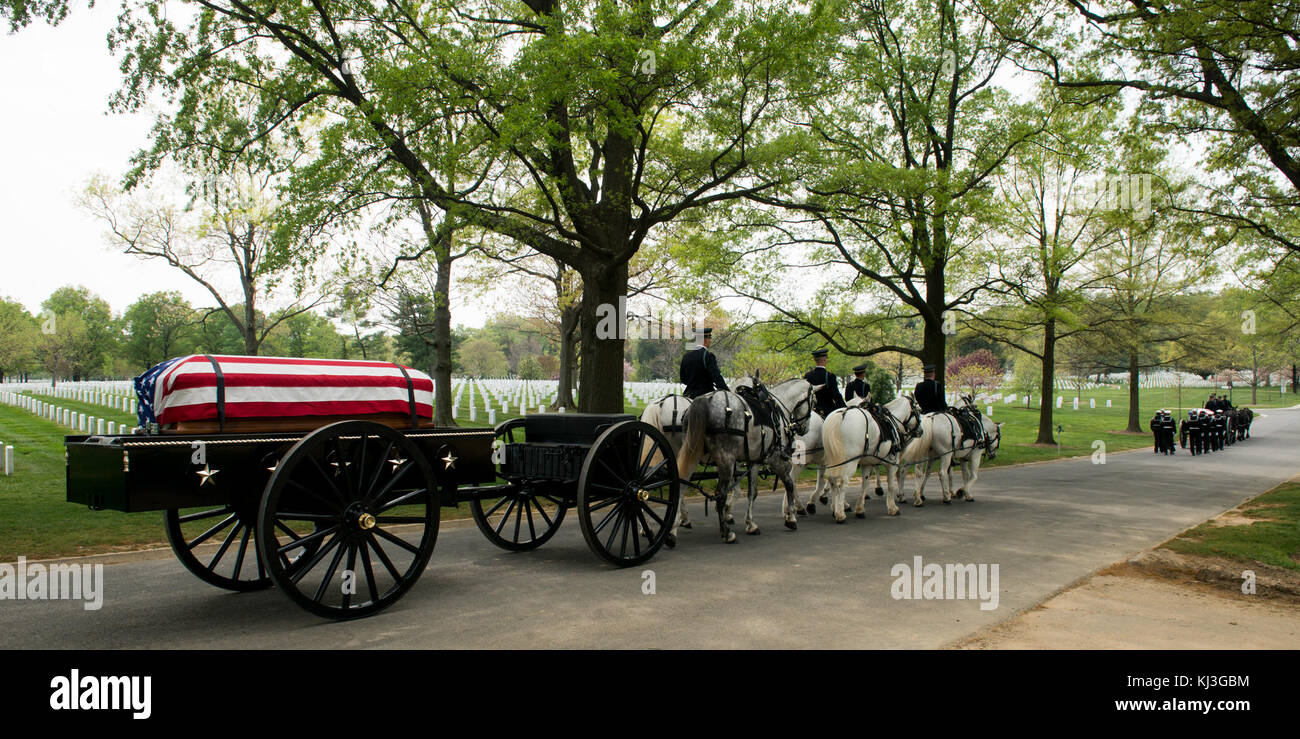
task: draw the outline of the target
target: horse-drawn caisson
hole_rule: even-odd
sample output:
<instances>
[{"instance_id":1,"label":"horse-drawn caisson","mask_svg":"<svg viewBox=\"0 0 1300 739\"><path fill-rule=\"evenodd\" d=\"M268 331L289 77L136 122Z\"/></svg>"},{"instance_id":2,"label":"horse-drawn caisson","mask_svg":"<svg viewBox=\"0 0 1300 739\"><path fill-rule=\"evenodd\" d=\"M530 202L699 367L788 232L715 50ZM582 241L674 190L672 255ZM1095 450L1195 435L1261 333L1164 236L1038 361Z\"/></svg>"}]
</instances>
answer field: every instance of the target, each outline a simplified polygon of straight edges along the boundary
<instances>
[{"instance_id":1,"label":"horse-drawn caisson","mask_svg":"<svg viewBox=\"0 0 1300 739\"><path fill-rule=\"evenodd\" d=\"M550 538L573 507L588 546L602 559L622 567L647 561L667 542L681 497L671 446L661 432L627 414L551 414L512 419L492 429L432 428L432 381L423 373L390 363L204 355L181 358L160 365L136 380L142 406L138 434L67 437L67 500L97 508L130 512L163 511L167 536L178 559L199 578L219 587L243 592L276 585L305 609L328 618L369 616L395 602L419 579L435 547L442 507L467 503L480 530L496 545L512 550L535 549Z\"/></svg>"}]
</instances>

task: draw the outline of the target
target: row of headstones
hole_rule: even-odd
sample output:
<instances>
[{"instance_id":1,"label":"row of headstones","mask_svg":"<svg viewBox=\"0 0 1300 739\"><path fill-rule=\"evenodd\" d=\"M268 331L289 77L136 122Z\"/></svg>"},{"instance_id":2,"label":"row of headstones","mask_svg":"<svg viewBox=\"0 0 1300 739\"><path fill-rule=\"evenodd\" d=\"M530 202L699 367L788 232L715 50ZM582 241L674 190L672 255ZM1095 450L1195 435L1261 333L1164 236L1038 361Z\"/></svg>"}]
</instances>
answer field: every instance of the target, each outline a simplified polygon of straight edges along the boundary
<instances>
[{"instance_id":1,"label":"row of headstones","mask_svg":"<svg viewBox=\"0 0 1300 739\"><path fill-rule=\"evenodd\" d=\"M125 392L117 392L122 388L115 386L109 390L93 387L68 387L66 385L52 388L44 385L34 385L27 391L52 397L89 403L131 414L135 414L136 399Z\"/></svg>"},{"instance_id":2,"label":"row of headstones","mask_svg":"<svg viewBox=\"0 0 1300 739\"><path fill-rule=\"evenodd\" d=\"M104 435L114 435L120 432L125 433L128 429L127 425L70 410L28 395L7 392L3 395L6 403L24 409L40 418L67 426L76 431L89 434Z\"/></svg>"}]
</instances>

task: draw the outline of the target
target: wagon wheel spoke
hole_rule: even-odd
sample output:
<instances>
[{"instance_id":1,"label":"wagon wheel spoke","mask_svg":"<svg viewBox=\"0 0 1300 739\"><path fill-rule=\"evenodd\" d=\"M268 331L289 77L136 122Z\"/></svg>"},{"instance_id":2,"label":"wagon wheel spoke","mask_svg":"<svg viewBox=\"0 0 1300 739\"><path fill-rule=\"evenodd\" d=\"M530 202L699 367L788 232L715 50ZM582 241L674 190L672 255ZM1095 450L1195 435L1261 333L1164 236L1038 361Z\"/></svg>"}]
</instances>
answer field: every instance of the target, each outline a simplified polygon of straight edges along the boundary
<instances>
[{"instance_id":1,"label":"wagon wheel spoke","mask_svg":"<svg viewBox=\"0 0 1300 739\"><path fill-rule=\"evenodd\" d=\"M352 586L355 590L356 556L356 547L355 543L349 543L347 551L347 559L345 565L345 573L352 573ZM347 589L342 589L342 606L345 610L351 606L351 597L352 593Z\"/></svg>"},{"instance_id":2,"label":"wagon wheel spoke","mask_svg":"<svg viewBox=\"0 0 1300 739\"><path fill-rule=\"evenodd\" d=\"M252 531L252 527L244 524L243 528L244 532L239 547L234 566L233 578L237 580L240 576Z\"/></svg>"},{"instance_id":3,"label":"wagon wheel spoke","mask_svg":"<svg viewBox=\"0 0 1300 739\"><path fill-rule=\"evenodd\" d=\"M320 582L312 599L318 603L322 600L328 588L332 582L334 574L346 551L351 551L350 544L346 548L343 546L336 548L334 555L328 568L324 576Z\"/></svg>"},{"instance_id":4,"label":"wagon wheel spoke","mask_svg":"<svg viewBox=\"0 0 1300 739\"><path fill-rule=\"evenodd\" d=\"M362 562L367 581L367 585L371 602L377 602L380 598L371 560L369 552L371 541L369 537L362 539L360 548L362 556ZM401 578L394 573L395 580Z\"/></svg>"},{"instance_id":5,"label":"wagon wheel spoke","mask_svg":"<svg viewBox=\"0 0 1300 739\"><path fill-rule=\"evenodd\" d=\"M285 545L279 547L275 552L279 554L285 554L293 549L306 547L337 531L338 526L334 525L314 532L305 536L299 537L294 537L293 541Z\"/></svg>"},{"instance_id":6,"label":"wagon wheel spoke","mask_svg":"<svg viewBox=\"0 0 1300 739\"><path fill-rule=\"evenodd\" d=\"M233 527L226 536L218 550L208 564L208 570L215 570L218 564L228 549L235 537L243 527L242 522Z\"/></svg>"},{"instance_id":7,"label":"wagon wheel spoke","mask_svg":"<svg viewBox=\"0 0 1300 739\"><path fill-rule=\"evenodd\" d=\"M605 560L620 566L626 566L644 561L655 554L668 539L671 529L665 523L673 518L680 501L680 483L670 469L675 457L665 437L656 429L638 421L626 421L613 425L599 436L584 461L578 487L578 508L584 536L590 548Z\"/></svg>"},{"instance_id":8,"label":"wagon wheel spoke","mask_svg":"<svg viewBox=\"0 0 1300 739\"><path fill-rule=\"evenodd\" d=\"M509 520L511 515L518 503L517 499L512 498L505 512L498 523L495 528L495 532L499 537L502 530Z\"/></svg>"},{"instance_id":9,"label":"wagon wheel spoke","mask_svg":"<svg viewBox=\"0 0 1300 739\"><path fill-rule=\"evenodd\" d=\"M179 522L184 523L213 517L218 515L232 513L234 512L233 507L225 506L227 507L195 513L187 514L179 516Z\"/></svg>"},{"instance_id":10,"label":"wagon wheel spoke","mask_svg":"<svg viewBox=\"0 0 1300 739\"><path fill-rule=\"evenodd\" d=\"M238 519L238 515L232 513L231 515L218 524L209 529L191 541L187 542L189 548L192 549L200 544L230 524Z\"/></svg>"},{"instance_id":11,"label":"wagon wheel spoke","mask_svg":"<svg viewBox=\"0 0 1300 739\"><path fill-rule=\"evenodd\" d=\"M374 509L374 513L377 515L398 506L428 494L428 489L421 488L421 489L411 491L400 496Z\"/></svg>"},{"instance_id":12,"label":"wagon wheel spoke","mask_svg":"<svg viewBox=\"0 0 1300 739\"><path fill-rule=\"evenodd\" d=\"M332 536L325 544L320 547L304 566L289 576L290 581L295 584L302 580L305 575L316 567L324 557L338 545L341 541L338 536Z\"/></svg>"},{"instance_id":13,"label":"wagon wheel spoke","mask_svg":"<svg viewBox=\"0 0 1300 739\"><path fill-rule=\"evenodd\" d=\"M370 530L374 533L388 540L414 554L420 554L419 548L381 528L376 527Z\"/></svg>"},{"instance_id":14,"label":"wagon wheel spoke","mask_svg":"<svg viewBox=\"0 0 1300 739\"><path fill-rule=\"evenodd\" d=\"M377 556L385 568L394 579L400 581L401 577L400 573L395 567L378 541L372 536L368 535L366 539L369 546L374 549Z\"/></svg>"}]
</instances>

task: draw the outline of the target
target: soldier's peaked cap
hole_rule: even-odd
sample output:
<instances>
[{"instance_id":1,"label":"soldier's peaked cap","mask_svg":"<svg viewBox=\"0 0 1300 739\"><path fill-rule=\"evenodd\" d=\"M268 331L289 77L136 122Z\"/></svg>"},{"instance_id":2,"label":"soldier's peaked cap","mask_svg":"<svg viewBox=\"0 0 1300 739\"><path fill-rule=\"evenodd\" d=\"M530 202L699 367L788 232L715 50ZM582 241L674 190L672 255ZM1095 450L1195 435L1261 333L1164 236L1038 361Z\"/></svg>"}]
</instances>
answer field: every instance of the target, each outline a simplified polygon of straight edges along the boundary
<instances>
[{"instance_id":1,"label":"soldier's peaked cap","mask_svg":"<svg viewBox=\"0 0 1300 739\"><path fill-rule=\"evenodd\" d=\"M924 364L923 367L923 372L933 372L936 370L936 366L933 364Z\"/></svg>"},{"instance_id":2,"label":"soldier's peaked cap","mask_svg":"<svg viewBox=\"0 0 1300 739\"><path fill-rule=\"evenodd\" d=\"M828 355L828 350L823 348L824 349L816 349L811 352L812 356L816 358L825 357Z\"/></svg>"},{"instance_id":3,"label":"soldier's peaked cap","mask_svg":"<svg viewBox=\"0 0 1300 739\"><path fill-rule=\"evenodd\" d=\"M864 363L865 364L860 364L852 368L855 373L865 372L868 366Z\"/></svg>"}]
</instances>

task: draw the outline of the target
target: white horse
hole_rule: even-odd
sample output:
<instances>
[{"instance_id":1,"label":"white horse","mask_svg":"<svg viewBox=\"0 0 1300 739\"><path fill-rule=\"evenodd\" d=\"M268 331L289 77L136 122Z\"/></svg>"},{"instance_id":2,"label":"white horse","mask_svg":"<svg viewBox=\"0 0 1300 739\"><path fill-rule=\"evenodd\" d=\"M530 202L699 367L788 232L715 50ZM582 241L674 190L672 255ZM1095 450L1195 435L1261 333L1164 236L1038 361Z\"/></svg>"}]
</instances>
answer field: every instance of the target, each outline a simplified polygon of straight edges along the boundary
<instances>
[{"instance_id":1,"label":"white horse","mask_svg":"<svg viewBox=\"0 0 1300 739\"><path fill-rule=\"evenodd\" d=\"M888 515L898 515L897 502L900 498L901 478L896 473L901 455L917 433L922 430L922 418L910 396L900 396L884 406L893 418L902 420L884 429L867 410L857 405L834 411L826 417L823 432L827 478L830 486L831 510L838 524L845 521L845 491L850 479L860 464L865 465L859 499L854 509L856 517L864 519L869 471L879 465L885 466L889 494L885 497ZM811 513L815 508L810 501L808 508Z\"/></svg>"},{"instance_id":2,"label":"white horse","mask_svg":"<svg viewBox=\"0 0 1300 739\"><path fill-rule=\"evenodd\" d=\"M943 503L949 504L953 496L970 501L974 500L971 491L978 478L978 471L981 460L986 454L990 460L994 458L1000 445L1002 423L994 421L986 415L980 414L982 439L963 438L962 430L955 416L950 412L926 414L924 424L930 427L924 435L927 443L909 451L908 456L920 462L925 461L925 476L920 476L914 495L914 505L923 505L923 490L930 473L929 459L938 459L938 474L943 492ZM951 465L955 460L960 465L963 481L962 486L954 492L952 488ZM974 406L968 398L964 398L965 404Z\"/></svg>"},{"instance_id":3,"label":"white horse","mask_svg":"<svg viewBox=\"0 0 1300 739\"><path fill-rule=\"evenodd\" d=\"M662 432L670 445L675 459L680 451L685 436L684 429L684 419L691 402L686 396L673 394L647 405L639 419ZM687 507L683 501L679 508L678 526L689 529L691 525L687 512ZM645 442L646 447L652 447L653 443L648 438ZM670 540L675 542L675 529ZM655 464L659 461L655 459L650 464Z\"/></svg>"}]
</instances>

